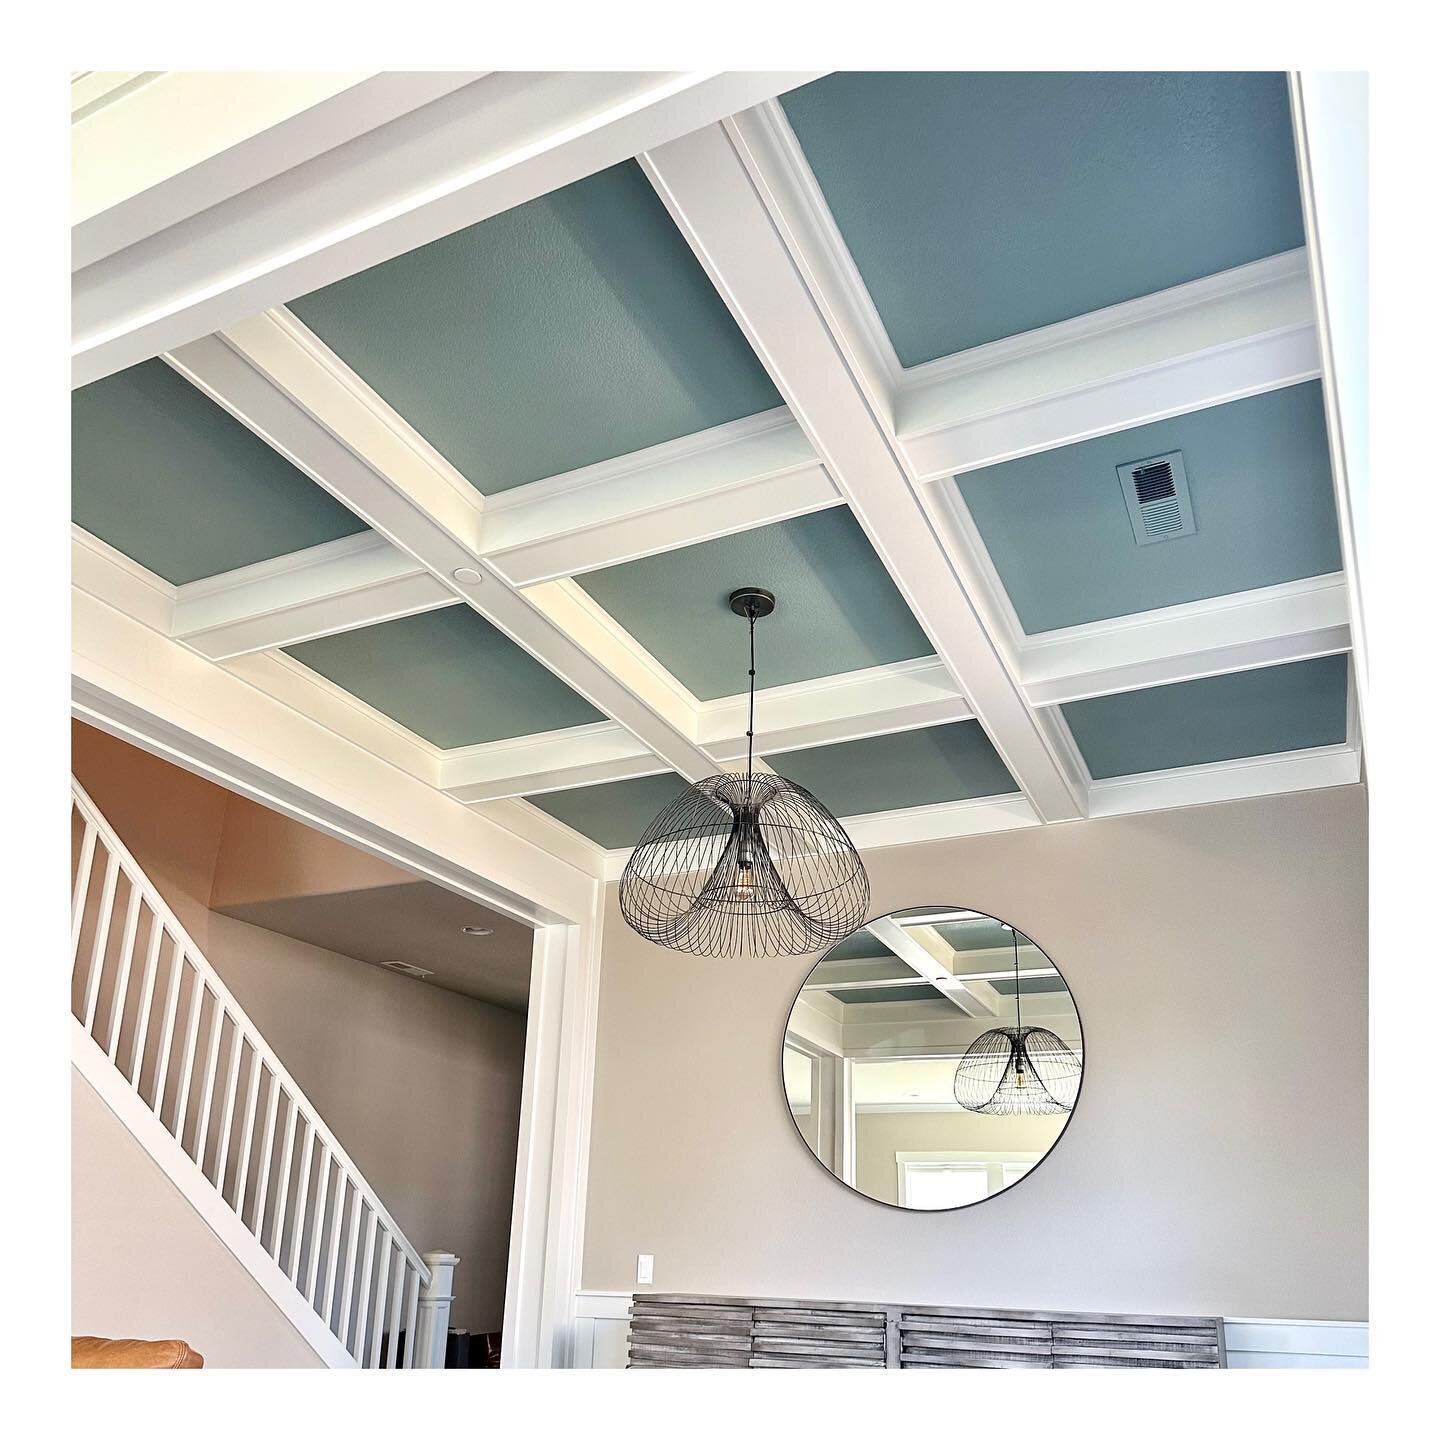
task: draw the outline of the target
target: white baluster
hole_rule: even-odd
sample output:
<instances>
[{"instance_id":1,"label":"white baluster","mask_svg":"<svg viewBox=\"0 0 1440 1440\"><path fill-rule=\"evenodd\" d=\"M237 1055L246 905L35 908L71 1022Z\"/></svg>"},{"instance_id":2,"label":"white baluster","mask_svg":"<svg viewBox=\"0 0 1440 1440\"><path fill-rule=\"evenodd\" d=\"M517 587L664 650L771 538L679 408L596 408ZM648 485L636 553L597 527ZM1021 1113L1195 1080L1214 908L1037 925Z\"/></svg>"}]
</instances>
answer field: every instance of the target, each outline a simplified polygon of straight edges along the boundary
<instances>
[{"instance_id":1,"label":"white baluster","mask_svg":"<svg viewBox=\"0 0 1440 1440\"><path fill-rule=\"evenodd\" d=\"M306 1135L294 1223L292 1230L292 1250L288 1271L292 1283L299 1284L299 1267L307 1219L307 1203L311 1169L316 1137L314 1129L306 1119ZM292 1096L292 1104L296 1103Z\"/></svg>"},{"instance_id":2,"label":"white baluster","mask_svg":"<svg viewBox=\"0 0 1440 1440\"><path fill-rule=\"evenodd\" d=\"M397 1260L395 1281L391 1301L390 1325L387 1364L388 1368L400 1368L399 1341L401 1326L401 1308L403 1303L408 1271L408 1261L403 1251L397 1248Z\"/></svg>"},{"instance_id":3,"label":"white baluster","mask_svg":"<svg viewBox=\"0 0 1440 1440\"><path fill-rule=\"evenodd\" d=\"M379 1237L379 1250L378 1271L373 1333L371 1337L369 1364L370 1368L380 1368L380 1349L385 1329L386 1313L386 1304L392 1260L392 1242L388 1230L381 1226Z\"/></svg>"},{"instance_id":4,"label":"white baluster","mask_svg":"<svg viewBox=\"0 0 1440 1440\"><path fill-rule=\"evenodd\" d=\"M406 1321L406 1337L404 1367L408 1369L415 1368L416 1325L419 1293L419 1273L407 1268L406 1290L407 1294Z\"/></svg>"},{"instance_id":5,"label":"white baluster","mask_svg":"<svg viewBox=\"0 0 1440 1440\"><path fill-rule=\"evenodd\" d=\"M363 1249L363 1261L355 1324L355 1344L353 1353L361 1365L366 1364L365 1345L367 1320L369 1316L374 1256L378 1230L378 1214L372 1206L368 1211Z\"/></svg>"},{"instance_id":6,"label":"white baluster","mask_svg":"<svg viewBox=\"0 0 1440 1440\"><path fill-rule=\"evenodd\" d=\"M201 1101L196 1144L193 1157L204 1173L205 1153L213 1106L215 1081L217 1077L219 1051L223 1033L226 1014L217 996L213 997L211 1030L202 1077Z\"/></svg>"},{"instance_id":7,"label":"white baluster","mask_svg":"<svg viewBox=\"0 0 1440 1440\"><path fill-rule=\"evenodd\" d=\"M90 884L97 834L95 826L87 820L82 841L80 861L72 894L72 928L71 959L72 969L78 957L78 950Z\"/></svg>"},{"instance_id":8,"label":"white baluster","mask_svg":"<svg viewBox=\"0 0 1440 1440\"><path fill-rule=\"evenodd\" d=\"M287 1214L286 1209L292 1167L294 1159L294 1140L297 1120L298 1108L292 1096L286 1093L287 1115L284 1137L281 1148L282 1169L269 1250L277 1264L281 1264L281 1255ZM257 1214L257 1221L262 1227L264 1220L263 1195ZM277 1079L275 1088L278 1095L281 1088Z\"/></svg>"},{"instance_id":9,"label":"white baluster","mask_svg":"<svg viewBox=\"0 0 1440 1440\"><path fill-rule=\"evenodd\" d=\"M346 1174L337 1162L336 1176L337 1182L328 1242L322 1314L323 1323L330 1326L333 1313L335 1284L338 1265L339 1241L344 1218L348 1182Z\"/></svg>"},{"instance_id":10,"label":"white baluster","mask_svg":"<svg viewBox=\"0 0 1440 1440\"><path fill-rule=\"evenodd\" d=\"M355 1304L353 1291L355 1267L360 1233L360 1217L363 1206L363 1198L359 1189L353 1187L353 1203L350 1213L345 1263L341 1280L339 1324L338 1338L347 1349Z\"/></svg>"},{"instance_id":11,"label":"white baluster","mask_svg":"<svg viewBox=\"0 0 1440 1440\"><path fill-rule=\"evenodd\" d=\"M418 1333L415 1343L415 1364L420 1368L444 1368L448 1338L449 1318L453 1297L453 1277L460 1258L450 1252L433 1251L424 1253L422 1257L430 1273L429 1282L419 1287L416 1326Z\"/></svg>"},{"instance_id":12,"label":"white baluster","mask_svg":"<svg viewBox=\"0 0 1440 1440\"><path fill-rule=\"evenodd\" d=\"M319 1269L332 1162L329 1147L321 1146L320 1188L315 1208L307 1281L302 1290L306 1299L314 1305L319 1274Z\"/></svg>"},{"instance_id":13,"label":"white baluster","mask_svg":"<svg viewBox=\"0 0 1440 1440\"><path fill-rule=\"evenodd\" d=\"M256 1190L256 1197L252 1213L251 1227L262 1245L266 1203L271 1172L274 1137L280 1094L278 1078L272 1073L269 1082L266 1116L262 1134L261 1153L261 1168ZM257 1059L257 1071L263 1068Z\"/></svg>"},{"instance_id":14,"label":"white baluster","mask_svg":"<svg viewBox=\"0 0 1440 1440\"><path fill-rule=\"evenodd\" d=\"M183 1050L176 1123L173 1133L183 1146L184 1142L184 1126L189 1103L199 1026L204 1006L205 990L203 978L198 967L191 965L193 979L190 990L190 1010Z\"/></svg>"},{"instance_id":15,"label":"white baluster","mask_svg":"<svg viewBox=\"0 0 1440 1440\"><path fill-rule=\"evenodd\" d=\"M223 1200L225 1191L226 1170L234 1125L234 1109L238 1088L238 1078L244 1047L244 1040L238 1025L232 1024L231 1037L231 1050L225 1089L221 1107L221 1129L214 1180L215 1185Z\"/></svg>"},{"instance_id":16,"label":"white baluster","mask_svg":"<svg viewBox=\"0 0 1440 1440\"><path fill-rule=\"evenodd\" d=\"M139 887L131 882L120 951L120 968L112 998L107 1053L113 1065L116 1061L137 931L141 897Z\"/></svg>"},{"instance_id":17,"label":"white baluster","mask_svg":"<svg viewBox=\"0 0 1440 1440\"><path fill-rule=\"evenodd\" d=\"M91 948L91 963L87 981L83 1023L85 1030L92 1034L111 922L118 870L117 855L108 851L100 905L97 917L96 935Z\"/></svg>"},{"instance_id":18,"label":"white baluster","mask_svg":"<svg viewBox=\"0 0 1440 1440\"><path fill-rule=\"evenodd\" d=\"M261 1058L257 1050L252 1047L250 1071L241 1126L241 1145L233 1207L243 1221L245 1192L254 1140L254 1123L262 1066Z\"/></svg>"},{"instance_id":19,"label":"white baluster","mask_svg":"<svg viewBox=\"0 0 1440 1440\"><path fill-rule=\"evenodd\" d=\"M160 916L151 909L151 923L141 983L141 997L137 1019L137 1029L132 1052L129 1076L131 1085L138 1093L150 1022L154 991L158 970L160 949L164 931Z\"/></svg>"}]
</instances>

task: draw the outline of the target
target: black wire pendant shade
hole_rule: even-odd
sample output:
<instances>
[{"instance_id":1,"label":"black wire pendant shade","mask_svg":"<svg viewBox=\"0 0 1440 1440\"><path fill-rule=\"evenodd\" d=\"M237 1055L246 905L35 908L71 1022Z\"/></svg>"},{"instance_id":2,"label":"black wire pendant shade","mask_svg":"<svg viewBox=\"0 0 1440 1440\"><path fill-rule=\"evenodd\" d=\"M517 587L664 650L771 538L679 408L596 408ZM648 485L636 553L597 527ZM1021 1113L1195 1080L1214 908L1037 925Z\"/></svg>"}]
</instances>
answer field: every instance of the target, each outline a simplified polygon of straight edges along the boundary
<instances>
[{"instance_id":1,"label":"black wire pendant shade","mask_svg":"<svg viewBox=\"0 0 1440 1440\"><path fill-rule=\"evenodd\" d=\"M972 1043L957 1065L953 1085L956 1102L971 1112L995 1115L1047 1114L1070 1112L1077 1098L1082 1066L1079 1057L1053 1032L1042 1027L1022 1026L1017 932L1011 926L1015 973L1016 1024L1012 1027L999 1027L986 1031Z\"/></svg>"},{"instance_id":2,"label":"black wire pendant shade","mask_svg":"<svg viewBox=\"0 0 1440 1440\"><path fill-rule=\"evenodd\" d=\"M754 772L755 621L773 612L774 596L753 587L730 595L730 608L750 623L750 700L746 773L721 775L694 782L651 821L626 865L619 886L620 909L629 926L650 941L674 950L710 957L802 955L822 949L845 937L863 921L870 901L868 880L856 849L835 817L803 787L774 774Z\"/></svg>"}]
</instances>

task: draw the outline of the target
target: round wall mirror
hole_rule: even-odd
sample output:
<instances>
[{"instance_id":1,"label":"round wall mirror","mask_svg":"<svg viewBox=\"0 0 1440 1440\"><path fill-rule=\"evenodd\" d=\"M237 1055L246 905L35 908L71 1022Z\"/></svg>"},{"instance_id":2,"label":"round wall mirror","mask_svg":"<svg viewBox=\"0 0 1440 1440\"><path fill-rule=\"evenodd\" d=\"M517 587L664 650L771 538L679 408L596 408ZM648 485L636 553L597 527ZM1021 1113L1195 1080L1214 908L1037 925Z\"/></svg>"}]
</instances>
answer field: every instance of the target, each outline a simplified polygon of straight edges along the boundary
<instances>
[{"instance_id":1,"label":"round wall mirror","mask_svg":"<svg viewBox=\"0 0 1440 1440\"><path fill-rule=\"evenodd\" d=\"M957 905L908 908L869 922L831 948L806 976L787 1020L782 1057L783 1085L794 1125L811 1152L835 1177L869 1199L911 1210L957 1209L987 1200L1030 1173L1060 1140L1079 1097L1084 1051L1079 1015L1063 975L1034 941L996 917Z\"/></svg>"}]
</instances>

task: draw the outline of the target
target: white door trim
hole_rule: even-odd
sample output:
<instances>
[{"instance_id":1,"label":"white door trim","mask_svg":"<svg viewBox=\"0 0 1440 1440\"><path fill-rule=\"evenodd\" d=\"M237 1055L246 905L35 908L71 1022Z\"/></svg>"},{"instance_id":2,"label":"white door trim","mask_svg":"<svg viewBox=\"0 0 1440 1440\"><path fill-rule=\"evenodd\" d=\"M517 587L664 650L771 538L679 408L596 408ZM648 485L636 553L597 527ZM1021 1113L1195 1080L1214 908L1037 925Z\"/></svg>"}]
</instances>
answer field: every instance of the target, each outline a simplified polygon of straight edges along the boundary
<instances>
[{"instance_id":1,"label":"white door trim","mask_svg":"<svg viewBox=\"0 0 1440 1440\"><path fill-rule=\"evenodd\" d=\"M528 1018L505 1318L506 1365L546 1368L569 1363L574 1325L573 1298L579 1288L589 1144L600 943L601 882L589 878L582 904L575 885L554 890L528 907L452 856L451 836L438 828L432 838L399 833L348 792L353 808L342 808L324 793L328 776L284 764L284 757L246 745L242 737L213 730L191 711L194 729L164 714L148 689L112 690L77 652L72 690L73 716L371 853L381 854L441 884L516 916L535 927L535 962ZM338 752L351 748L338 737L332 737ZM350 757L335 755L341 769Z\"/></svg>"}]
</instances>

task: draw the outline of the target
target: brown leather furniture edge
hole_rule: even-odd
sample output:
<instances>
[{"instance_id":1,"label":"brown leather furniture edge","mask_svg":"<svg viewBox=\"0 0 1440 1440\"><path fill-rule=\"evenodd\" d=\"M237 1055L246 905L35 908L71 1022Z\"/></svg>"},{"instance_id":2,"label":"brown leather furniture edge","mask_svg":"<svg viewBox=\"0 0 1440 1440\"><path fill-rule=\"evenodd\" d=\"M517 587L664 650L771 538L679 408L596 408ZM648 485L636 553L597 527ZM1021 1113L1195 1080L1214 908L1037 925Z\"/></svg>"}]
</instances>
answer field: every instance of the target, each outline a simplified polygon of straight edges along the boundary
<instances>
[{"instance_id":1,"label":"brown leather furniture edge","mask_svg":"<svg viewBox=\"0 0 1440 1440\"><path fill-rule=\"evenodd\" d=\"M185 1342L177 1339L156 1340L110 1339L88 1336L74 1336L72 1340L72 1368L125 1369L203 1369L204 1359Z\"/></svg>"}]
</instances>

